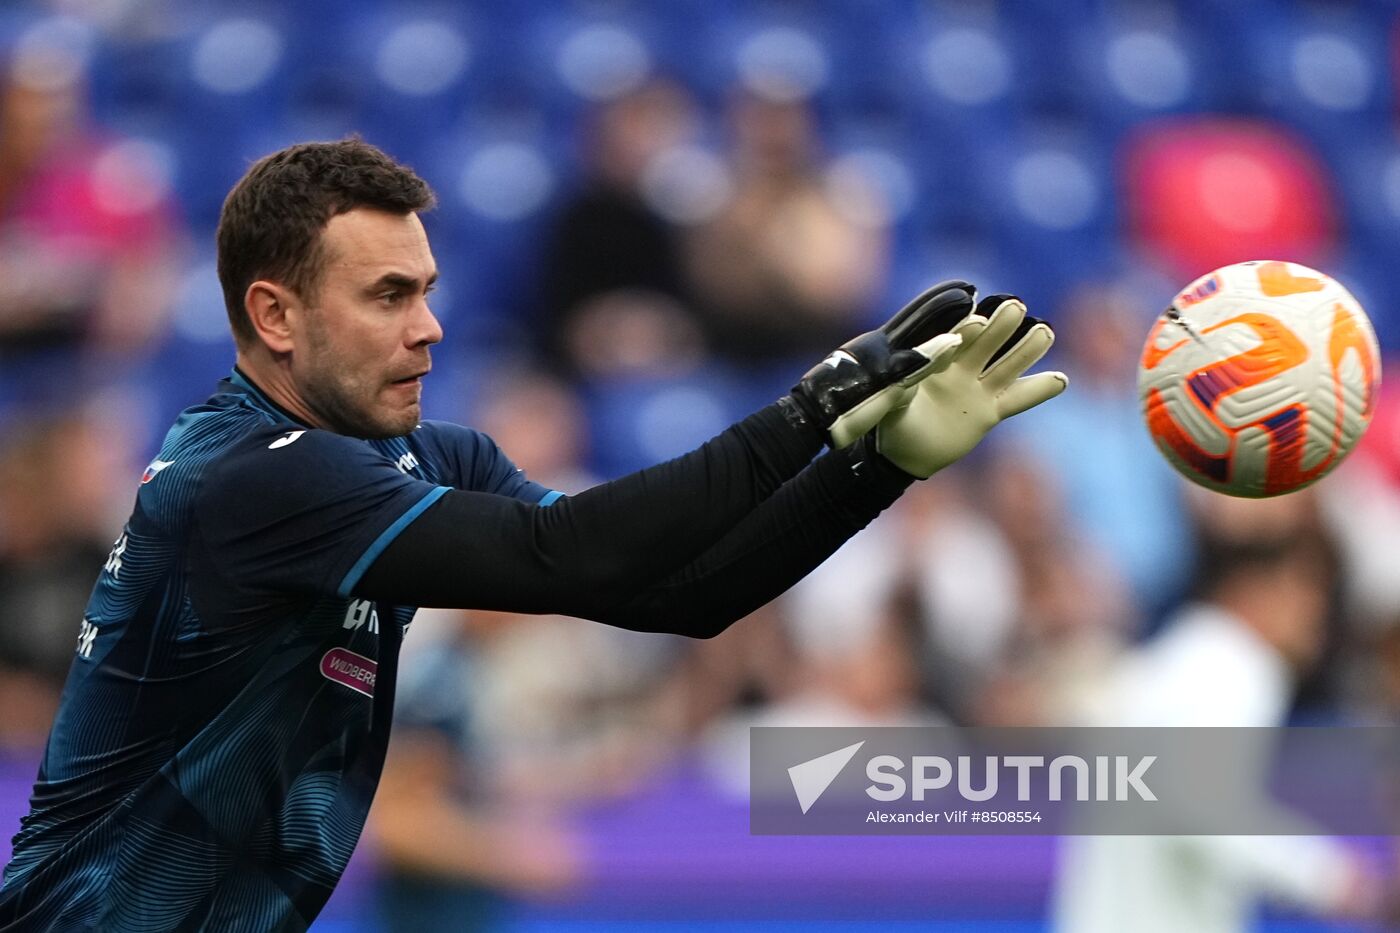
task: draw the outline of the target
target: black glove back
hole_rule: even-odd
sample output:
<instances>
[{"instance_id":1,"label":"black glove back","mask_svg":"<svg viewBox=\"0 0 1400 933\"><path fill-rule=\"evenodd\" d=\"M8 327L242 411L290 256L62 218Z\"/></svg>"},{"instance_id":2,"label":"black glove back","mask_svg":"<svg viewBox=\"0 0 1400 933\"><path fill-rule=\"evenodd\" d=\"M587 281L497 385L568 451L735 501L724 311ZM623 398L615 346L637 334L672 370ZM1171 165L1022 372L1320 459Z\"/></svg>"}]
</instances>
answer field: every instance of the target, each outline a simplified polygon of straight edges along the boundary
<instances>
[{"instance_id":1,"label":"black glove back","mask_svg":"<svg viewBox=\"0 0 1400 933\"><path fill-rule=\"evenodd\" d=\"M878 329L862 334L843 345L807 372L792 389L791 397L807 420L827 430L842 416L870 398L928 365L929 359L914 349L934 337L947 332L974 311L975 288L964 281L951 280L937 285L920 294Z\"/></svg>"}]
</instances>

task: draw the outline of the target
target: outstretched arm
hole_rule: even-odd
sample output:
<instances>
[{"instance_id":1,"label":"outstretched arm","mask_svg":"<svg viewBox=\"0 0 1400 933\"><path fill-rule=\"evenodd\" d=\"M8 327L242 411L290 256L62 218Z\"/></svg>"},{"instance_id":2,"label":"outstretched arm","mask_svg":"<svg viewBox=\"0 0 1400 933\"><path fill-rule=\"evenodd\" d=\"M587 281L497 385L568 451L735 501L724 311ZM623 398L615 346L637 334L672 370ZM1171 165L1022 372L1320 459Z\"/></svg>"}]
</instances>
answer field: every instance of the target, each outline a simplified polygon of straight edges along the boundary
<instances>
[{"instance_id":1,"label":"outstretched arm","mask_svg":"<svg viewBox=\"0 0 1400 933\"><path fill-rule=\"evenodd\" d=\"M504 496L459 490L448 491L395 538L354 587L354 595L415 605L583 615L602 605L611 605L690 562L712 546L812 458L824 442L821 431L789 423L776 403L741 421L691 453L542 507Z\"/></svg>"},{"instance_id":2,"label":"outstretched arm","mask_svg":"<svg viewBox=\"0 0 1400 933\"><path fill-rule=\"evenodd\" d=\"M822 456L760 506L711 549L677 573L609 607L601 607L589 617L597 621L633 630L677 633L693 637L712 637L778 596L806 576L899 497L915 479L873 452L873 445L864 440L852 447Z\"/></svg>"},{"instance_id":3,"label":"outstretched arm","mask_svg":"<svg viewBox=\"0 0 1400 933\"><path fill-rule=\"evenodd\" d=\"M664 521L652 511L668 499L642 503L627 486L608 490L606 504L587 493L543 509L500 497L469 493L444 496L391 545L366 574L356 595L430 606L456 606L575 616L631 629L709 638L789 588L891 504L914 479L875 454L869 440L823 456L756 508L748 510L717 536L689 534L680 527L704 511L704 496L685 506L683 493ZM464 527L482 529L478 534L462 534Z\"/></svg>"},{"instance_id":4,"label":"outstretched arm","mask_svg":"<svg viewBox=\"0 0 1400 933\"><path fill-rule=\"evenodd\" d=\"M921 294L881 328L853 339L808 371L785 398L730 429L695 452L542 508L487 494L454 490L442 495L391 542L348 590L356 595L413 605L476 608L598 617L696 561L808 462L826 441L840 449L865 434L889 412L909 400L916 384L947 367L962 338L945 332L973 309L972 288L964 283L946 283Z\"/></svg>"}]
</instances>

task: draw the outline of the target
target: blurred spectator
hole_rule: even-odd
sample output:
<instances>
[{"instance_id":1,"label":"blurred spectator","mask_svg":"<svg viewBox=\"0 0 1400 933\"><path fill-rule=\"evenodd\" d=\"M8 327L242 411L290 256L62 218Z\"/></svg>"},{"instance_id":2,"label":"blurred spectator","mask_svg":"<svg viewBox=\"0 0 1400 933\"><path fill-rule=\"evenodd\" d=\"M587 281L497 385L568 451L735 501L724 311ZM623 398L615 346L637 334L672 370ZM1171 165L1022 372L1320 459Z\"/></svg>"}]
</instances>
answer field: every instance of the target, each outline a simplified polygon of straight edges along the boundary
<instances>
[{"instance_id":1,"label":"blurred spectator","mask_svg":"<svg viewBox=\"0 0 1400 933\"><path fill-rule=\"evenodd\" d=\"M863 619L847 619L857 634L838 649L836 645L812 646L799 658L799 673L794 679L795 691L767 712L763 724L856 725L928 725L944 722L943 717L922 703L920 692L917 643L905 601L893 598L871 606Z\"/></svg>"},{"instance_id":2,"label":"blurred spectator","mask_svg":"<svg viewBox=\"0 0 1400 933\"><path fill-rule=\"evenodd\" d=\"M81 414L71 413L9 425L0 454L0 639L0 743L38 747L49 729L59 692L73 657L79 625L89 594L113 547L121 519L112 517L114 479L127 475L121 436L113 427Z\"/></svg>"},{"instance_id":3,"label":"blurred spectator","mask_svg":"<svg viewBox=\"0 0 1400 933\"><path fill-rule=\"evenodd\" d=\"M1058 404L1027 424L1011 423L1007 438L1023 448L1044 480L1063 489L1068 517L1110 567L1127 579L1137 610L1154 616L1179 598L1192 564L1190 527L1182 506L1183 483L1157 451L1144 427L1136 390L1136 365L1152 314L1143 306L1146 286L1120 282L1085 282L1071 293L1056 323L1061 360L1074 388Z\"/></svg>"},{"instance_id":4,"label":"blurred spectator","mask_svg":"<svg viewBox=\"0 0 1400 933\"><path fill-rule=\"evenodd\" d=\"M1159 636L1133 653L1111 675L1099 709L1089 717L1089 724L1112 726L1190 726L1271 727L1285 724L1299 678L1317 659L1323 646L1335 562L1325 539L1306 526L1307 505L1297 505L1298 496L1264 501L1229 500L1213 495L1205 535L1208 545L1198 581L1200 601L1182 609ZM1159 835L1067 837L1057 884L1057 928L1072 933L1111 931L1222 933L1249 930L1256 901L1266 895L1319 913L1355 917L1369 916L1379 908L1378 883L1360 859L1334 839L1302 836L1260 837ZM1258 795L1267 795L1260 774Z\"/></svg>"},{"instance_id":5,"label":"blurred spectator","mask_svg":"<svg viewBox=\"0 0 1400 933\"><path fill-rule=\"evenodd\" d=\"M479 682L476 694L484 700L478 723L502 771L510 771L509 781L524 786L540 775L555 783L562 769L577 767L573 785L584 790L609 782L608 772L634 764L636 755L649 756L639 739L646 736L659 748L668 745L677 720L669 685L685 642L557 617L534 617L493 614L480 617L476 627ZM479 407L474 424L492 438L531 479L567 493L582 491L600 481L583 468L588 442L586 413L577 394L551 377L527 372L496 382Z\"/></svg>"},{"instance_id":6,"label":"blurred spectator","mask_svg":"<svg viewBox=\"0 0 1400 933\"><path fill-rule=\"evenodd\" d=\"M970 483L975 478L951 469L936 481L912 487L897 506L899 516L907 521L903 540L913 563L914 591L927 649L923 667L933 698L958 721L968 721L977 695L992 672L1000 667L1015 636L1021 609L1022 570L1011 542L974 496Z\"/></svg>"},{"instance_id":7,"label":"blurred spectator","mask_svg":"<svg viewBox=\"0 0 1400 933\"><path fill-rule=\"evenodd\" d=\"M1126 604L1120 582L1096 563L1058 541L1044 540L1022 558L1022 603L1017 627L997 666L987 672L967 717L979 726L1006 727L1057 725L1098 701L1102 670L1120 657L1125 639L1122 610Z\"/></svg>"},{"instance_id":8,"label":"blurred spectator","mask_svg":"<svg viewBox=\"0 0 1400 933\"><path fill-rule=\"evenodd\" d=\"M899 544L905 529L899 513L882 515L790 591L783 604L798 667L789 692L769 714L773 724L854 725L860 724L917 725L943 720L923 703L919 656L922 641L908 587L910 569Z\"/></svg>"},{"instance_id":9,"label":"blurred spectator","mask_svg":"<svg viewBox=\"0 0 1400 933\"><path fill-rule=\"evenodd\" d=\"M926 691L954 720L980 725L1026 725L1051 723L1077 704L1076 693L1093 680L1082 676L1118 652L1127 616L1124 584L1091 546L1077 540L1054 477L1024 452L1011 448L981 461L973 472L952 468L936 480L909 490L896 512L905 524L900 550L910 556L914 597L923 631Z\"/></svg>"},{"instance_id":10,"label":"blurred spectator","mask_svg":"<svg viewBox=\"0 0 1400 933\"><path fill-rule=\"evenodd\" d=\"M1230 567L1239 551L1247 553L1260 543L1292 538L1314 542L1326 589L1323 595L1327 609L1315 632L1317 644L1306 665L1301 665L1295 681L1293 700L1299 716L1331 718L1338 710L1348 691L1351 675L1349 649L1358 637L1354 601L1348 601L1340 562L1344 553L1333 528L1328 523L1320 488L1314 487L1263 501L1222 496L1192 485L1186 496L1197 530L1196 592L1209 585L1219 567Z\"/></svg>"},{"instance_id":11,"label":"blurred spectator","mask_svg":"<svg viewBox=\"0 0 1400 933\"><path fill-rule=\"evenodd\" d=\"M1364 662L1356 667L1358 687L1355 698L1361 706L1359 720L1369 724L1393 725L1400 720L1400 612L1356 638L1357 653Z\"/></svg>"},{"instance_id":12,"label":"blurred spectator","mask_svg":"<svg viewBox=\"0 0 1400 933\"><path fill-rule=\"evenodd\" d=\"M549 811L522 800L501 800L493 786L489 755L480 746L473 689L478 673L467 630L469 615L453 612L437 617L440 632L429 649L406 656L395 708L396 728L366 833L377 846L383 868L380 892L384 930L417 933L427 930L483 931L501 929L511 899L559 894L580 880L584 858L576 841Z\"/></svg>"},{"instance_id":13,"label":"blurred spectator","mask_svg":"<svg viewBox=\"0 0 1400 933\"><path fill-rule=\"evenodd\" d=\"M518 368L494 374L484 397L476 407L475 415L466 421L491 437L516 465L535 481L568 494L578 493L599 481L582 467L587 460L588 414L579 395L567 385L551 376Z\"/></svg>"},{"instance_id":14,"label":"blurred spectator","mask_svg":"<svg viewBox=\"0 0 1400 933\"><path fill-rule=\"evenodd\" d=\"M773 691L764 705L736 709L716 720L703 736L708 768L725 789L738 797L747 794L749 775L749 728L756 726L801 726L824 727L941 725L947 718L925 702L920 661L922 639L908 585L908 569L899 550L903 521L887 511L787 593L779 604L781 619L761 610L764 623L785 622L786 645L765 657L771 666L765 681ZM760 629L759 619L752 619L751 630Z\"/></svg>"},{"instance_id":15,"label":"blurred spectator","mask_svg":"<svg viewBox=\"0 0 1400 933\"><path fill-rule=\"evenodd\" d=\"M680 735L691 739L704 735L718 722L735 715L737 711L751 711L782 700L796 690L803 672L796 660L794 647L785 626L787 612L784 598L780 599L756 611L716 638L685 644L674 688Z\"/></svg>"},{"instance_id":16,"label":"blurred spectator","mask_svg":"<svg viewBox=\"0 0 1400 933\"><path fill-rule=\"evenodd\" d=\"M565 897L586 882L591 856L563 813L568 806L634 792L673 751L678 718L667 659L670 642L653 635L608 629L562 617L530 617L491 612L422 611L406 643L395 709L395 732L368 829L382 868L381 905L387 931L501 930L520 901Z\"/></svg>"},{"instance_id":17,"label":"blurred spectator","mask_svg":"<svg viewBox=\"0 0 1400 933\"><path fill-rule=\"evenodd\" d=\"M1385 372L1371 425L1349 460L1316 489L1329 528L1336 537L1344 558L1344 585L1351 617L1357 628L1359 654L1365 656L1367 643L1400 616L1400 574L1396 574L1395 542L1400 540L1400 368L1392 363Z\"/></svg>"},{"instance_id":18,"label":"blurred spectator","mask_svg":"<svg viewBox=\"0 0 1400 933\"><path fill-rule=\"evenodd\" d=\"M139 353L157 339L172 302L175 226L169 200L169 172L151 146L104 137L87 125L82 51L47 39L40 30L18 44L0 85L0 357L38 349L81 350L123 355Z\"/></svg>"},{"instance_id":19,"label":"blurred spectator","mask_svg":"<svg viewBox=\"0 0 1400 933\"><path fill-rule=\"evenodd\" d=\"M1056 725L1092 699L1099 686L1098 672L1118 656L1135 620L1125 579L1097 542L1084 539L1057 481L1043 463L1012 446L1001 445L979 470L977 485L987 516L995 525L1013 561L1014 625L1004 630L997 652L984 653L979 678L967 678L969 695L962 697L964 716L980 726ZM952 658L960 657L959 643L972 636L961 633L958 619L937 617L938 602L928 603L940 637L938 642ZM958 542L939 542L944 551L958 548Z\"/></svg>"},{"instance_id":20,"label":"blurred spectator","mask_svg":"<svg viewBox=\"0 0 1400 933\"><path fill-rule=\"evenodd\" d=\"M676 229L650 206L642 192L647 172L662 154L686 141L696 131L697 117L690 95L673 83L657 80L606 104L593 115L585 148L587 175L582 186L561 209L541 258L542 300L540 333L545 342L545 357L565 372L588 374L652 373L672 371L698 356L700 337L685 307L687 300Z\"/></svg>"},{"instance_id":21,"label":"blurred spectator","mask_svg":"<svg viewBox=\"0 0 1400 933\"><path fill-rule=\"evenodd\" d=\"M821 354L861 331L861 318L883 282L887 263L887 230L868 223L878 211L862 211L858 220L840 208L825 185L814 114L807 101L769 99L750 92L739 92L731 102L733 192L718 214L692 230L687 257L699 307L720 354L748 362Z\"/></svg>"},{"instance_id":22,"label":"blurred spectator","mask_svg":"<svg viewBox=\"0 0 1400 933\"><path fill-rule=\"evenodd\" d=\"M402 655L395 732L369 828L384 867L381 901L387 931L502 929L514 901L561 896L583 882L588 856L558 810L582 799L631 791L662 753L671 751L680 720L673 680L678 641L551 616L422 611ZM572 492L595 483L581 466L586 440L585 419L578 396L551 377L525 372L495 383L473 419L533 479Z\"/></svg>"}]
</instances>

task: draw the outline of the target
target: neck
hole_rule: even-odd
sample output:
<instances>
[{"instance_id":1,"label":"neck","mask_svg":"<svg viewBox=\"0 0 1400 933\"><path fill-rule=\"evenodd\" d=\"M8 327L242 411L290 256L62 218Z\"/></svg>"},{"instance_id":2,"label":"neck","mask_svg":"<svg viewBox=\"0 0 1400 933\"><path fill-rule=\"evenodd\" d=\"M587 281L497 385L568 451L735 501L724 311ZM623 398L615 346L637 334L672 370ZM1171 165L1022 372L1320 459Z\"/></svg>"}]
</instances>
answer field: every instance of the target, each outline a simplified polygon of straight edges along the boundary
<instances>
[{"instance_id":1,"label":"neck","mask_svg":"<svg viewBox=\"0 0 1400 933\"><path fill-rule=\"evenodd\" d=\"M236 359L236 366L269 400L300 422L312 428L327 428L325 421L316 414L297 389L288 365L284 360L270 358L266 355L239 349Z\"/></svg>"}]
</instances>

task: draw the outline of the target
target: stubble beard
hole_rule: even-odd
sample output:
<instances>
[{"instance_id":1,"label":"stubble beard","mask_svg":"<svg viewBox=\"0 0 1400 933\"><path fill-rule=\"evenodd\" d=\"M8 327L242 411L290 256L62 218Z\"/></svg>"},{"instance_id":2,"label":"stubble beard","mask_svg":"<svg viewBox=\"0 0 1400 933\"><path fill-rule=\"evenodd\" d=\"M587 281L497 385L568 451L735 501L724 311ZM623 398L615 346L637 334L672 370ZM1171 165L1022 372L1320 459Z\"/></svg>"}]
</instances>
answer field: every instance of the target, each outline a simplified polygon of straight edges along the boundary
<instances>
[{"instance_id":1,"label":"stubble beard","mask_svg":"<svg viewBox=\"0 0 1400 933\"><path fill-rule=\"evenodd\" d=\"M385 439L409 434L420 420L421 406L415 405L405 413L376 417L374 410L380 387L359 380L331 352L323 335L318 330L312 332L311 351L316 362L302 384L302 393L307 403L332 432L364 439Z\"/></svg>"},{"instance_id":2,"label":"stubble beard","mask_svg":"<svg viewBox=\"0 0 1400 933\"><path fill-rule=\"evenodd\" d=\"M326 423L329 428L339 434L366 439L383 439L402 435L408 432L416 422L416 416L407 427L374 417L365 407L355 404L355 399L366 392L365 388L352 382L347 384L331 375L329 379L305 386L305 392L308 402Z\"/></svg>"}]
</instances>

